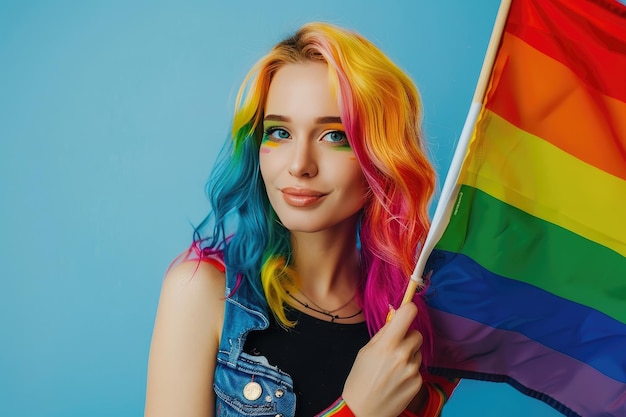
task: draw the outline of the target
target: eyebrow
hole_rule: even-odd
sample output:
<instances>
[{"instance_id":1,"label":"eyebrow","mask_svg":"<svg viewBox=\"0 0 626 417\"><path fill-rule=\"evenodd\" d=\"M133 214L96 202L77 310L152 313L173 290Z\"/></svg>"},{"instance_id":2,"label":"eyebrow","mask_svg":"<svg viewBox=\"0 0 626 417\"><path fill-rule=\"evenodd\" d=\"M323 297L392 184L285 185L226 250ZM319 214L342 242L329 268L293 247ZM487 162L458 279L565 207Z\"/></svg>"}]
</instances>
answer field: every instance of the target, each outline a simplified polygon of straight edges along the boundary
<instances>
[{"instance_id":1,"label":"eyebrow","mask_svg":"<svg viewBox=\"0 0 626 417\"><path fill-rule=\"evenodd\" d=\"M319 117L315 119L315 124L342 124L342 121L340 117L332 116L322 116L324 117ZM273 115L271 114L264 117L264 121L269 121L290 122L290 118L284 116L278 115Z\"/></svg>"}]
</instances>

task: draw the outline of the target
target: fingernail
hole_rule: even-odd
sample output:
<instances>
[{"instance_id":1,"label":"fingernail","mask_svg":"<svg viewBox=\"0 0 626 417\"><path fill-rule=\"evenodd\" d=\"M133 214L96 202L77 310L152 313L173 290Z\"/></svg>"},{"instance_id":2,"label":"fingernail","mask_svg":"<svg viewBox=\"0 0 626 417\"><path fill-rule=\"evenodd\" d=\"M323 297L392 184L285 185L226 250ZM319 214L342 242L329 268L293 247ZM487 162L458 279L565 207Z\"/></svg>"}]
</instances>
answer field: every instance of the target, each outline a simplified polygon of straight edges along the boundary
<instances>
[{"instance_id":1,"label":"fingernail","mask_svg":"<svg viewBox=\"0 0 626 417\"><path fill-rule=\"evenodd\" d=\"M389 311L386 318L386 323L389 323L392 319L395 313L395 310L391 304L389 304Z\"/></svg>"}]
</instances>

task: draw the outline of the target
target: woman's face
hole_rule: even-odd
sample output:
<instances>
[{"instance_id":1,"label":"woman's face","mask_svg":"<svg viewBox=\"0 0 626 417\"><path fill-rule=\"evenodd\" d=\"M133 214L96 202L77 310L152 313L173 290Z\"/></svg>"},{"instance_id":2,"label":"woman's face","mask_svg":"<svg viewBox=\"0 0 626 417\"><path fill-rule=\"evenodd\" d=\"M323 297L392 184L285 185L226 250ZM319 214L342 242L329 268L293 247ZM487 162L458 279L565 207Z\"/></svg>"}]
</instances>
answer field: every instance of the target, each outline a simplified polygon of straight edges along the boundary
<instances>
[{"instance_id":1,"label":"woman's face","mask_svg":"<svg viewBox=\"0 0 626 417\"><path fill-rule=\"evenodd\" d=\"M337 99L330 90L326 63L305 62L294 64L287 64L277 71L272 80L265 105L265 115L263 123L264 135L260 149L260 168L270 202L283 225L291 231L316 232L332 228L347 220L354 221L355 215L363 206L367 189L365 178L344 133Z\"/></svg>"}]
</instances>

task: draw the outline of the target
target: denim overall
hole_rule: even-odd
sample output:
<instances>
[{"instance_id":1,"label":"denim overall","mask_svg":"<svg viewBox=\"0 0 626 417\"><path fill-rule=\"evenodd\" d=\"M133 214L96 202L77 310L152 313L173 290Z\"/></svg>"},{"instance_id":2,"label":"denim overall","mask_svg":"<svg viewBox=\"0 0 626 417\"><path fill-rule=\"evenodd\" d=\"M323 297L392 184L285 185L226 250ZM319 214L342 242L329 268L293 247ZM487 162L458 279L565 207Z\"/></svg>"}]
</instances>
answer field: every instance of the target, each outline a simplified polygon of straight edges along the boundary
<instances>
[{"instance_id":1,"label":"denim overall","mask_svg":"<svg viewBox=\"0 0 626 417\"><path fill-rule=\"evenodd\" d=\"M243 281L237 290L225 303L225 316L218 354L214 380L214 389L216 396L216 416L254 416L293 417L295 413L296 398L291 376L270 365L264 356L253 356L243 352L246 336L250 331L266 329L269 325L266 302L258 297L250 287ZM231 293L227 287L226 294Z\"/></svg>"}]
</instances>

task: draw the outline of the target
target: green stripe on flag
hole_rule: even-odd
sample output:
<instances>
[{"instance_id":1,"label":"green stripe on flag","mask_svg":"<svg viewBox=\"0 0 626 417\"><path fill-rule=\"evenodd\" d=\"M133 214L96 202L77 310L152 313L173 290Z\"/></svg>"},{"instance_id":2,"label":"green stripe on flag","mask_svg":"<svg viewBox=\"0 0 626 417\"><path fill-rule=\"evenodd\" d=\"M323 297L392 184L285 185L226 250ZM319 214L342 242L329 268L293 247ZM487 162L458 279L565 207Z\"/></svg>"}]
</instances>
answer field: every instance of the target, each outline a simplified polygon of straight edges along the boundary
<instances>
[{"instance_id":1,"label":"green stripe on flag","mask_svg":"<svg viewBox=\"0 0 626 417\"><path fill-rule=\"evenodd\" d=\"M450 222L436 248L467 255L493 273L530 284L561 297L593 308L626 324L626 309L623 304L626 297L626 257L563 228L532 216L477 189L463 184L460 189Z\"/></svg>"}]
</instances>

